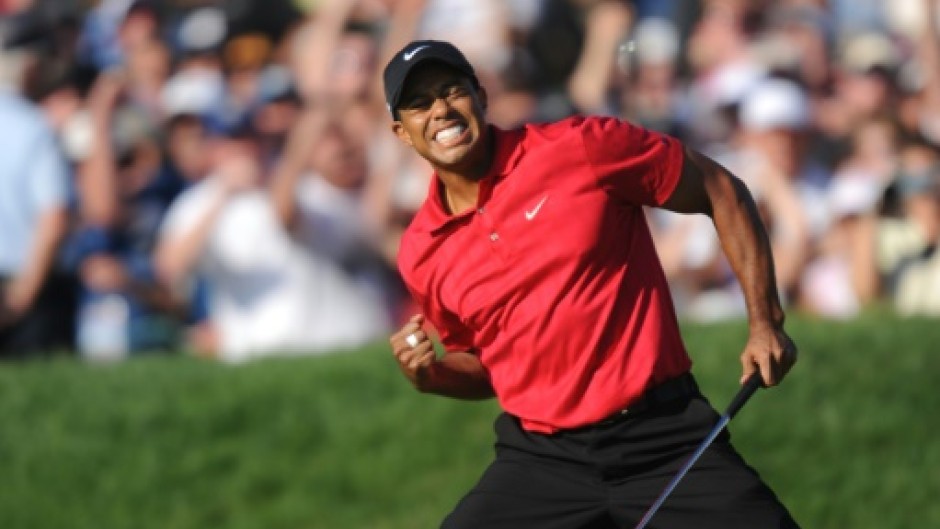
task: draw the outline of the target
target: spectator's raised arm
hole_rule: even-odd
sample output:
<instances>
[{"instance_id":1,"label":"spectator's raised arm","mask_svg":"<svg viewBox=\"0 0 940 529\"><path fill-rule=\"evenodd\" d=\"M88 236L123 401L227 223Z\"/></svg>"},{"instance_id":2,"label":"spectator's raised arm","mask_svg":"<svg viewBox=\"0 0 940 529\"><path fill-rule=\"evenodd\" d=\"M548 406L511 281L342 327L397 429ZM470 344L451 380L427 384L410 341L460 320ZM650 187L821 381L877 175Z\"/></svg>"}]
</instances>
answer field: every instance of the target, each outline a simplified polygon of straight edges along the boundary
<instances>
[{"instance_id":1,"label":"spectator's raised arm","mask_svg":"<svg viewBox=\"0 0 940 529\"><path fill-rule=\"evenodd\" d=\"M220 216L231 199L239 193L253 188L258 181L257 152L237 139L218 140L224 144L213 146L213 164L216 168L211 186L200 189L202 194L181 195L170 209L164 222L154 256L155 267L161 280L169 284L176 284L190 274L204 254L204 250Z\"/></svg>"},{"instance_id":2,"label":"spectator's raised arm","mask_svg":"<svg viewBox=\"0 0 940 529\"><path fill-rule=\"evenodd\" d=\"M620 1L602 0L587 8L586 17L586 36L578 62L568 82L568 92L575 106L583 113L596 113L604 110L614 67L618 44L627 32L632 22L632 14L628 6Z\"/></svg>"},{"instance_id":3,"label":"spectator's raised arm","mask_svg":"<svg viewBox=\"0 0 940 529\"><path fill-rule=\"evenodd\" d=\"M124 80L115 74L103 73L97 79L88 97L87 104L92 123L93 137L91 150L88 157L79 168L80 213L85 222L100 227L108 227L117 222L118 210L117 172L115 165L115 155L112 145L113 140L111 126L117 104L124 90Z\"/></svg>"},{"instance_id":4,"label":"spectator's raised arm","mask_svg":"<svg viewBox=\"0 0 940 529\"><path fill-rule=\"evenodd\" d=\"M938 10L937 3L932 0L923 0L925 12L925 20L918 44L918 52L924 77L923 98L923 109L921 127L927 134L932 142L940 142L940 35L938 35Z\"/></svg>"},{"instance_id":5,"label":"spectator's raised arm","mask_svg":"<svg viewBox=\"0 0 940 529\"><path fill-rule=\"evenodd\" d=\"M335 51L349 17L357 2L353 0L328 0L320 5L302 30L298 48L299 56L295 61L294 67L298 77L300 92L308 100L322 99L330 92L330 75L336 55Z\"/></svg>"},{"instance_id":6,"label":"spectator's raised arm","mask_svg":"<svg viewBox=\"0 0 940 529\"><path fill-rule=\"evenodd\" d=\"M396 52L416 37L422 12L428 0L401 0L393 4L388 28L382 41L378 53L378 64L386 64ZM372 98L380 107L384 107L385 100L381 75L375 75L372 91Z\"/></svg>"},{"instance_id":7,"label":"spectator's raised arm","mask_svg":"<svg viewBox=\"0 0 940 529\"><path fill-rule=\"evenodd\" d=\"M777 285L785 292L790 293L796 288L809 256L811 243L809 222L796 190L791 182L782 174L773 167L765 166L761 174L762 202L766 207L768 218L765 222L773 229L769 235L774 260Z\"/></svg>"},{"instance_id":8,"label":"spectator's raised arm","mask_svg":"<svg viewBox=\"0 0 940 529\"><path fill-rule=\"evenodd\" d=\"M297 213L296 194L296 187L299 178L307 166L310 150L314 148L317 141L328 121L327 111L319 108L316 103L307 103L305 110L295 123L288 137L280 160L275 170L270 189L272 204L279 220L285 228L290 228L295 222Z\"/></svg>"}]
</instances>

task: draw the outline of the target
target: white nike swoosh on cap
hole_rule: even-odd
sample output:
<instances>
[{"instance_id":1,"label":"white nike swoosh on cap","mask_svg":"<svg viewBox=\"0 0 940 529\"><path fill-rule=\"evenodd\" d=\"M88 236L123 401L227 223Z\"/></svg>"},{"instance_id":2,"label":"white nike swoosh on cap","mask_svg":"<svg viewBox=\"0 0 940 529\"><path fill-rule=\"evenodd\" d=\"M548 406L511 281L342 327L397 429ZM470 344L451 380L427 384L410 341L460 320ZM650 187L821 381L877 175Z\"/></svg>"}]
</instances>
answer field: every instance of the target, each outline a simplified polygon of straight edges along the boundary
<instances>
[{"instance_id":1,"label":"white nike swoosh on cap","mask_svg":"<svg viewBox=\"0 0 940 529\"><path fill-rule=\"evenodd\" d=\"M429 45L421 45L407 52L403 53L403 58L405 61L409 61L413 58L416 53L425 48L429 48Z\"/></svg>"}]
</instances>

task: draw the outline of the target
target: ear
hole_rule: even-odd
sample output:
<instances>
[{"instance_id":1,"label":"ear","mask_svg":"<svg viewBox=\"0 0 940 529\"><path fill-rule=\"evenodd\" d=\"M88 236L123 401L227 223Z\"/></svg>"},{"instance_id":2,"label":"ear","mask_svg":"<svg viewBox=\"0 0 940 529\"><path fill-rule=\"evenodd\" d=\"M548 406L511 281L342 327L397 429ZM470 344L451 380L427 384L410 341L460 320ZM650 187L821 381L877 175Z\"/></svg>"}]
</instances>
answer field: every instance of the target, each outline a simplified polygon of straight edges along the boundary
<instances>
[{"instance_id":1,"label":"ear","mask_svg":"<svg viewBox=\"0 0 940 529\"><path fill-rule=\"evenodd\" d=\"M481 84L477 89L478 98L480 102L482 108L484 112L488 109L488 95L484 87Z\"/></svg>"},{"instance_id":2,"label":"ear","mask_svg":"<svg viewBox=\"0 0 940 529\"><path fill-rule=\"evenodd\" d=\"M401 121L396 120L392 123L391 128L393 133L403 142L408 146L413 147L413 142L410 136L405 129Z\"/></svg>"}]
</instances>

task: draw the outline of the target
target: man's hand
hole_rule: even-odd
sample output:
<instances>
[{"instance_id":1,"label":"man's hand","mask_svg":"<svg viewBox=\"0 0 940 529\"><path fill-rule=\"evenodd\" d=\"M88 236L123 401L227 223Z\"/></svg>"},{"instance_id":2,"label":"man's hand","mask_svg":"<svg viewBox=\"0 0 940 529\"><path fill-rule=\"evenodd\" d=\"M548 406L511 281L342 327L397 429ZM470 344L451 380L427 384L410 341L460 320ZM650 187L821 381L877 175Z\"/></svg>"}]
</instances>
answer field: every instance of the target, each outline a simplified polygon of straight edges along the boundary
<instances>
[{"instance_id":1,"label":"man's hand","mask_svg":"<svg viewBox=\"0 0 940 529\"><path fill-rule=\"evenodd\" d=\"M423 328L424 315L416 314L396 333L391 336L390 341L393 354L397 361L402 372L418 391L466 400L488 399L495 395L489 376L479 357L471 351L448 351L438 358L431 342Z\"/></svg>"},{"instance_id":2,"label":"man's hand","mask_svg":"<svg viewBox=\"0 0 940 529\"><path fill-rule=\"evenodd\" d=\"M435 352L431 341L422 329L424 315L416 314L396 333L391 336L390 341L393 354L398 362L401 370L406 377L417 389L422 390L422 381L424 380L427 368L435 361Z\"/></svg>"},{"instance_id":3,"label":"man's hand","mask_svg":"<svg viewBox=\"0 0 940 529\"><path fill-rule=\"evenodd\" d=\"M30 309L34 303L37 296L39 287L32 284L29 280L19 277L10 281L4 288L0 288L0 327L12 325L26 314Z\"/></svg>"},{"instance_id":4,"label":"man's hand","mask_svg":"<svg viewBox=\"0 0 940 529\"><path fill-rule=\"evenodd\" d=\"M741 356L743 372L741 379L742 384L758 369L766 387L775 386L782 380L795 363L797 359L797 347L783 329L768 325L751 329L748 341Z\"/></svg>"},{"instance_id":5,"label":"man's hand","mask_svg":"<svg viewBox=\"0 0 940 529\"><path fill-rule=\"evenodd\" d=\"M768 236L753 198L745 184L713 160L693 150L686 149L682 175L672 195L663 205L666 209L682 213L700 213L709 215L712 219L724 252L742 288L750 322L750 335L741 357L743 372L741 380L742 385L756 371L760 372L764 386L776 386L795 363L797 354L796 346L783 329L784 313L779 300L772 253Z\"/></svg>"},{"instance_id":6,"label":"man's hand","mask_svg":"<svg viewBox=\"0 0 940 529\"><path fill-rule=\"evenodd\" d=\"M220 162L220 165L216 174L222 186L223 193L227 198L258 187L260 175L257 166L246 156L238 154L228 156Z\"/></svg>"},{"instance_id":7,"label":"man's hand","mask_svg":"<svg viewBox=\"0 0 940 529\"><path fill-rule=\"evenodd\" d=\"M117 106L127 86L128 79L123 72L115 71L108 71L98 75L89 92L87 99L87 105L93 117L98 118L110 117L111 114ZM111 124L100 123L102 126Z\"/></svg>"},{"instance_id":8,"label":"man's hand","mask_svg":"<svg viewBox=\"0 0 940 529\"><path fill-rule=\"evenodd\" d=\"M87 257L80 267L80 276L84 284L93 290L102 291L117 291L125 289L129 282L128 272L124 264L118 259L111 255L100 253Z\"/></svg>"}]
</instances>

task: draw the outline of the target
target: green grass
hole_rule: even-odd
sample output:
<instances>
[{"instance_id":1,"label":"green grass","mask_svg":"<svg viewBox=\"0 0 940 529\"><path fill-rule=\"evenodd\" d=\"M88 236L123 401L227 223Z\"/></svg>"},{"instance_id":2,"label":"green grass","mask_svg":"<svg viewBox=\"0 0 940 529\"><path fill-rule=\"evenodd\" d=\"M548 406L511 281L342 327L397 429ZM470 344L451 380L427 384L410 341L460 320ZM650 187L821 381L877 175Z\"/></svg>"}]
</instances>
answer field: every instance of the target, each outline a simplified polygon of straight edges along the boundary
<instances>
[{"instance_id":1,"label":"green grass","mask_svg":"<svg viewBox=\"0 0 940 529\"><path fill-rule=\"evenodd\" d=\"M241 528L412 529L433 527L475 481L491 456L491 423L498 410L493 402L468 403L415 394L400 376L383 345L352 354L271 360L233 368L176 356L142 358L116 365L85 365L69 359L0 365L0 528ZM935 414L939 406L940 321L901 320L878 313L851 323L794 320L789 326L801 349L800 363L782 387L758 393L733 422L731 429L739 449L770 483L805 528L879 528L940 527L940 508L934 500L940 487L940 423ZM739 350L747 329L741 323L706 327L686 326L684 331L703 390L722 409L736 389Z\"/></svg>"}]
</instances>

